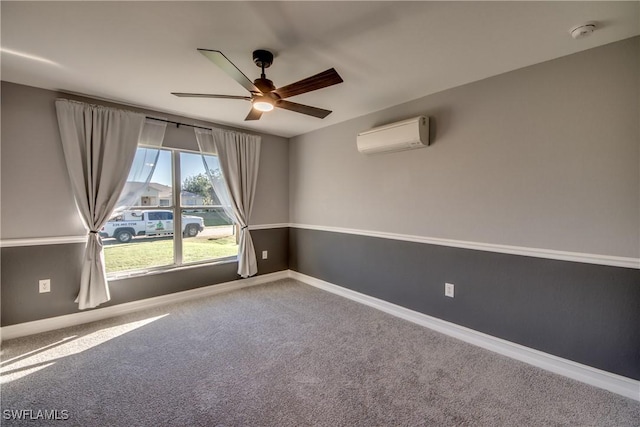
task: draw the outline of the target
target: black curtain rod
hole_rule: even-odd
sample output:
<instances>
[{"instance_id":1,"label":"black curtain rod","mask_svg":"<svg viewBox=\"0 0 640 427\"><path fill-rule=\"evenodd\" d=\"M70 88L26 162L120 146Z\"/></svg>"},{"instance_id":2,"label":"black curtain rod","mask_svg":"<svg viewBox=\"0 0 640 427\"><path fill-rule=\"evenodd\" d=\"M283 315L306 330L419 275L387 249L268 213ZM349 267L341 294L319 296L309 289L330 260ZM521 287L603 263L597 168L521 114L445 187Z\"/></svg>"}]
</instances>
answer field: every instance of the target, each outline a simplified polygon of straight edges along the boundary
<instances>
[{"instance_id":1,"label":"black curtain rod","mask_svg":"<svg viewBox=\"0 0 640 427\"><path fill-rule=\"evenodd\" d=\"M146 118L149 119L168 123L175 124L178 128L181 126L187 126L195 128L204 129L210 130L211 128L200 126L190 124L182 123L174 121L163 119L152 117L147 116Z\"/></svg>"}]
</instances>

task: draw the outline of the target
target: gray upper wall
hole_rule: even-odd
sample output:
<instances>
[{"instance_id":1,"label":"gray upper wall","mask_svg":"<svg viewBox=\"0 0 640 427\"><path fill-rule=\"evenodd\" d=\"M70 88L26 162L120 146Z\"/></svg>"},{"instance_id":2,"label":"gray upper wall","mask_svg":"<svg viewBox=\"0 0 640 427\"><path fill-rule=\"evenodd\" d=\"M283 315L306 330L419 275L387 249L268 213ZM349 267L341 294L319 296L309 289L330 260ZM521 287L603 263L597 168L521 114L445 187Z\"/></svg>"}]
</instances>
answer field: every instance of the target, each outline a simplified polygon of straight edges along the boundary
<instances>
[{"instance_id":1,"label":"gray upper wall","mask_svg":"<svg viewBox=\"0 0 640 427\"><path fill-rule=\"evenodd\" d=\"M54 101L59 97L138 111L152 116L207 126L222 126L163 113L110 103L6 82L2 82L1 112L2 116L1 143L1 239L71 236L79 236L86 233L77 213L65 164L56 117ZM262 145L257 192L250 224L288 223L288 139L262 133ZM169 147L198 150L192 127L168 125L164 145Z\"/></svg>"},{"instance_id":2,"label":"gray upper wall","mask_svg":"<svg viewBox=\"0 0 640 427\"><path fill-rule=\"evenodd\" d=\"M350 228L458 240L637 258L640 254L640 81L640 38L636 37L458 87L294 138L290 148L290 219L292 223ZM367 156L356 152L356 134L369 128L418 115L431 116L432 146L423 149Z\"/></svg>"}]
</instances>

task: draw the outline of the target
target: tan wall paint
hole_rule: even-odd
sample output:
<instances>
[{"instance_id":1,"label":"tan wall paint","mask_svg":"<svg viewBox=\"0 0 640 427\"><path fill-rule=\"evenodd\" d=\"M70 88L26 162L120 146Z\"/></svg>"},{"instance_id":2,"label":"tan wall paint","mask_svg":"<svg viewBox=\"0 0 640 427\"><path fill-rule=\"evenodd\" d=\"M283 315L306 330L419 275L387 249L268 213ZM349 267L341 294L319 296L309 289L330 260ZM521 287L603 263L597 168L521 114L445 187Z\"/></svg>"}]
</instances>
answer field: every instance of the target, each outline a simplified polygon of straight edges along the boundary
<instances>
[{"instance_id":1,"label":"tan wall paint","mask_svg":"<svg viewBox=\"0 0 640 427\"><path fill-rule=\"evenodd\" d=\"M292 223L349 228L487 243L628 257L640 256L640 81L640 38L637 37L518 70L452 89L294 138L290 148L290 219ZM372 127L419 115L432 116L433 144L423 149L369 156L356 152L356 133Z\"/></svg>"}]
</instances>

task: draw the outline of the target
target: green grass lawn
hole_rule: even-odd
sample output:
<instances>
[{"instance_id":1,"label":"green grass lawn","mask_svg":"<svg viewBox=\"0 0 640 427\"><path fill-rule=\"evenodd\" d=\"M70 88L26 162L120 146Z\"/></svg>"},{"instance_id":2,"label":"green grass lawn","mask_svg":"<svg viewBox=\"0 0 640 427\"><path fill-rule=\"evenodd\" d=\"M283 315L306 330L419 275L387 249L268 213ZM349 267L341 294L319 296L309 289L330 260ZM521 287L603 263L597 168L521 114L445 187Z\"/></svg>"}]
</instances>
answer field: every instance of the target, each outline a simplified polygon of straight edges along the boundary
<instances>
[{"instance_id":1,"label":"green grass lawn","mask_svg":"<svg viewBox=\"0 0 640 427\"><path fill-rule=\"evenodd\" d=\"M152 238L147 239L134 239L133 243L123 244L113 244L104 247L105 262L107 273L148 268L173 264L173 240L169 238ZM183 240L183 262L187 263L237 255L238 247L235 242L235 235L211 240L207 237L188 238Z\"/></svg>"}]
</instances>

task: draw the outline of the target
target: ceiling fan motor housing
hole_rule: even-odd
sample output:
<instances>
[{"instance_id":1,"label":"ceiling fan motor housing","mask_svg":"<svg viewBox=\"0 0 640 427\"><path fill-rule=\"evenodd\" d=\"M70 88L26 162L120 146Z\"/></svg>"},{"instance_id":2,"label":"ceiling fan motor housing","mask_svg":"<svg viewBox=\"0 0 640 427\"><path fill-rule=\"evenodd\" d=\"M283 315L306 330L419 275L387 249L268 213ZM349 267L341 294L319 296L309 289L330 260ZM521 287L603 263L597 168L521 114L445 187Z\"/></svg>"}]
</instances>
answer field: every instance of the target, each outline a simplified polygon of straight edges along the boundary
<instances>
[{"instance_id":1,"label":"ceiling fan motor housing","mask_svg":"<svg viewBox=\"0 0 640 427\"><path fill-rule=\"evenodd\" d=\"M254 81L255 86L264 94L268 93L276 89L276 88L272 81L268 79L264 78L259 78Z\"/></svg>"}]
</instances>

